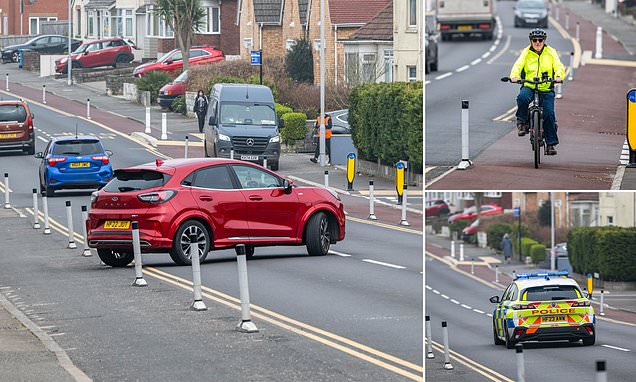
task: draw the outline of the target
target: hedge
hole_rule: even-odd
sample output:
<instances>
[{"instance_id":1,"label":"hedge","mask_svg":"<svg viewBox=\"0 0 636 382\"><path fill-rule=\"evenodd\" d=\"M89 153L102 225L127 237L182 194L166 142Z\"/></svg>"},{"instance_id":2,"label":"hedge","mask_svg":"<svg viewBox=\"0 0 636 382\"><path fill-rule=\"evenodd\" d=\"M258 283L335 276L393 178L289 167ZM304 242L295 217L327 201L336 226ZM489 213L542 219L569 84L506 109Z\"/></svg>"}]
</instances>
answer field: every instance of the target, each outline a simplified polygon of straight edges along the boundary
<instances>
[{"instance_id":1,"label":"hedge","mask_svg":"<svg viewBox=\"0 0 636 382\"><path fill-rule=\"evenodd\" d=\"M464 228L465 228L473 222L470 222L470 221L462 219L463 220L459 220L452 222L449 226L449 230L452 232L458 232L458 235L460 235Z\"/></svg>"},{"instance_id":2,"label":"hedge","mask_svg":"<svg viewBox=\"0 0 636 382\"><path fill-rule=\"evenodd\" d=\"M487 241L490 247L499 250L503 250L501 245L503 238L506 233L512 233L512 225L505 223L492 223L489 227L487 235Z\"/></svg>"},{"instance_id":3,"label":"hedge","mask_svg":"<svg viewBox=\"0 0 636 382\"><path fill-rule=\"evenodd\" d=\"M307 116L303 113L297 113L291 112L283 115L283 119L285 124L283 129L280 130L281 138L283 142L287 144L291 141L299 140L304 139L307 133L307 128L306 124Z\"/></svg>"},{"instance_id":4,"label":"hedge","mask_svg":"<svg viewBox=\"0 0 636 382\"><path fill-rule=\"evenodd\" d=\"M530 255L533 263L536 264L540 263L545 260L546 256L546 246L542 244L535 244L530 247Z\"/></svg>"},{"instance_id":5,"label":"hedge","mask_svg":"<svg viewBox=\"0 0 636 382\"><path fill-rule=\"evenodd\" d=\"M636 281L636 233L636 229L632 228L612 227L579 227L570 231L568 238L568 252L571 264L575 272L585 274L598 272L603 280L612 281Z\"/></svg>"},{"instance_id":6,"label":"hedge","mask_svg":"<svg viewBox=\"0 0 636 382\"><path fill-rule=\"evenodd\" d=\"M531 253L531 247L534 245L540 244L538 242L530 238L526 237L522 237L521 240L521 256L529 256Z\"/></svg>"},{"instance_id":7,"label":"hedge","mask_svg":"<svg viewBox=\"0 0 636 382\"><path fill-rule=\"evenodd\" d=\"M150 92L151 99L151 103L155 103L157 99L159 91L162 87L173 79L173 77L169 73L162 71L153 70L148 73L142 77L135 80L134 82L139 92L146 91Z\"/></svg>"},{"instance_id":8,"label":"hedge","mask_svg":"<svg viewBox=\"0 0 636 382\"><path fill-rule=\"evenodd\" d=\"M395 82L393 83L379 83L367 84L355 87L352 91L349 100L349 123L351 128L353 141L362 158L369 160L379 160L391 164L401 160L408 160L418 172L422 167L422 158L423 136L422 132L423 112L422 82Z\"/></svg>"},{"instance_id":9,"label":"hedge","mask_svg":"<svg viewBox=\"0 0 636 382\"><path fill-rule=\"evenodd\" d=\"M293 109L290 107L277 103L275 103L276 112L277 118L282 118L285 114L293 112Z\"/></svg>"}]
</instances>

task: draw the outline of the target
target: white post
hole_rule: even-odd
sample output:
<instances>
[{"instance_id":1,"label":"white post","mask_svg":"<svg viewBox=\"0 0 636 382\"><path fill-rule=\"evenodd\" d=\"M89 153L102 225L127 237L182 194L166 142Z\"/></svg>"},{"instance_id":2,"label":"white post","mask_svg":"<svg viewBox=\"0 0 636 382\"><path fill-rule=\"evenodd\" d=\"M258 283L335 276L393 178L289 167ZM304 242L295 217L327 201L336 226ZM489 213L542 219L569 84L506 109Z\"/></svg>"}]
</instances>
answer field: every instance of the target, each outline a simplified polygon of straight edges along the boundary
<instances>
[{"instance_id":1,"label":"white post","mask_svg":"<svg viewBox=\"0 0 636 382\"><path fill-rule=\"evenodd\" d=\"M38 189L34 188L32 189L33 195L33 206L34 216L33 227L34 229L38 229L40 228L39 217L39 212L38 201L37 190Z\"/></svg>"},{"instance_id":2,"label":"white post","mask_svg":"<svg viewBox=\"0 0 636 382\"><path fill-rule=\"evenodd\" d=\"M523 351L523 345L521 344L516 344L515 347L516 351L517 365L517 382L525 382L525 367Z\"/></svg>"},{"instance_id":3,"label":"white post","mask_svg":"<svg viewBox=\"0 0 636 382\"><path fill-rule=\"evenodd\" d=\"M186 135L185 140L184 158L187 159L188 157L188 153L189 137L190 136Z\"/></svg>"},{"instance_id":4,"label":"white post","mask_svg":"<svg viewBox=\"0 0 636 382\"><path fill-rule=\"evenodd\" d=\"M77 248L76 244L74 240L74 234L73 221L72 216L71 201L66 201L66 212L67 216L68 234L68 244L67 248L72 249L73 249Z\"/></svg>"},{"instance_id":5,"label":"white post","mask_svg":"<svg viewBox=\"0 0 636 382\"><path fill-rule=\"evenodd\" d=\"M406 215L407 215L407 202L408 196L407 185L405 182L403 185L403 196L401 212L401 218L400 225L407 226L411 225L408 223Z\"/></svg>"},{"instance_id":6,"label":"white post","mask_svg":"<svg viewBox=\"0 0 636 382\"><path fill-rule=\"evenodd\" d=\"M556 254L554 249L555 245L555 226L554 203L554 193L550 191L550 202L551 224L551 247L550 251L551 257L550 261L551 263L551 271L555 272L556 268Z\"/></svg>"},{"instance_id":7,"label":"white post","mask_svg":"<svg viewBox=\"0 0 636 382\"><path fill-rule=\"evenodd\" d=\"M323 167L326 165L326 137L325 114L325 0L320 0L320 52L319 59L320 87L320 110L319 114L321 121L320 128L319 146L320 166Z\"/></svg>"},{"instance_id":8,"label":"white post","mask_svg":"<svg viewBox=\"0 0 636 382\"><path fill-rule=\"evenodd\" d=\"M428 316L425 316L425 324L427 347L427 351L426 358L431 359L433 359L435 356L432 350L432 338L431 327L430 316L426 315Z\"/></svg>"},{"instance_id":9,"label":"white post","mask_svg":"<svg viewBox=\"0 0 636 382\"><path fill-rule=\"evenodd\" d=\"M324 182L325 188L329 188L329 174L328 170L325 170L324 173Z\"/></svg>"},{"instance_id":10,"label":"white post","mask_svg":"<svg viewBox=\"0 0 636 382\"><path fill-rule=\"evenodd\" d=\"M558 7L554 7L556 8L556 17L555 17L558 22L560 18L560 9Z\"/></svg>"},{"instance_id":11,"label":"white post","mask_svg":"<svg viewBox=\"0 0 636 382\"><path fill-rule=\"evenodd\" d=\"M474 263L475 259L473 257L471 260L471 274L475 275L474 274Z\"/></svg>"},{"instance_id":12,"label":"white post","mask_svg":"<svg viewBox=\"0 0 636 382\"><path fill-rule=\"evenodd\" d=\"M460 243L460 250L459 261L462 262L464 261L464 242Z\"/></svg>"},{"instance_id":13,"label":"white post","mask_svg":"<svg viewBox=\"0 0 636 382\"><path fill-rule=\"evenodd\" d=\"M565 29L568 30L569 30L569 13L566 13L565 18Z\"/></svg>"},{"instance_id":14,"label":"white post","mask_svg":"<svg viewBox=\"0 0 636 382\"><path fill-rule=\"evenodd\" d=\"M162 125L161 140L167 140L167 113L162 113Z\"/></svg>"},{"instance_id":15,"label":"white post","mask_svg":"<svg viewBox=\"0 0 636 382\"><path fill-rule=\"evenodd\" d=\"M555 84L555 90L556 94L555 97L556 99L560 99L563 97L562 94L562 83L559 83Z\"/></svg>"},{"instance_id":16,"label":"white post","mask_svg":"<svg viewBox=\"0 0 636 382\"><path fill-rule=\"evenodd\" d=\"M268 167L267 161L267 157L265 155L263 158L263 167L266 168Z\"/></svg>"},{"instance_id":17,"label":"white post","mask_svg":"<svg viewBox=\"0 0 636 382\"><path fill-rule=\"evenodd\" d=\"M259 331L256 326L251 320L249 294L248 277L247 273L246 254L245 244L239 244L237 247L237 261L239 280L241 307L241 320L237 326L237 331L251 333Z\"/></svg>"},{"instance_id":18,"label":"white post","mask_svg":"<svg viewBox=\"0 0 636 382\"><path fill-rule=\"evenodd\" d=\"M132 221L132 231L133 247L135 267L135 279L132 286L140 287L144 287L148 285L143 277L142 268L142 260L140 243L138 223L137 221Z\"/></svg>"},{"instance_id":19,"label":"white post","mask_svg":"<svg viewBox=\"0 0 636 382\"><path fill-rule=\"evenodd\" d=\"M88 245L87 231L86 224L88 220L88 215L87 206L83 205L81 207L82 218L83 224L82 223L83 238L84 236L83 245L83 251L82 256L87 257L93 256L92 255L91 251Z\"/></svg>"},{"instance_id":20,"label":"white post","mask_svg":"<svg viewBox=\"0 0 636 382\"><path fill-rule=\"evenodd\" d=\"M234 157L234 150L233 147L230 151L230 159L232 159L233 161Z\"/></svg>"},{"instance_id":21,"label":"white post","mask_svg":"<svg viewBox=\"0 0 636 382\"><path fill-rule=\"evenodd\" d=\"M575 36L576 34L576 40L579 41L580 41L580 24L577 20L576 27L576 31Z\"/></svg>"},{"instance_id":22,"label":"white post","mask_svg":"<svg viewBox=\"0 0 636 382\"><path fill-rule=\"evenodd\" d=\"M5 209L9 209L11 208L10 201L10 196L9 181L9 177L8 173L4 173L4 178L5 198L5 202L4 207Z\"/></svg>"},{"instance_id":23,"label":"white post","mask_svg":"<svg viewBox=\"0 0 636 382\"><path fill-rule=\"evenodd\" d=\"M43 195L42 199L44 214L44 227L43 234L49 235L51 232L49 224L48 203L48 199L46 195Z\"/></svg>"},{"instance_id":24,"label":"white post","mask_svg":"<svg viewBox=\"0 0 636 382\"><path fill-rule=\"evenodd\" d=\"M451 257L454 259L456 257L455 242L453 239L451 242Z\"/></svg>"},{"instance_id":25,"label":"white post","mask_svg":"<svg viewBox=\"0 0 636 382\"><path fill-rule=\"evenodd\" d=\"M190 234L190 253L192 266L193 276L193 284L194 300L191 305L190 309L196 311L202 311L207 310L206 304L202 301L201 280L199 249L198 238L196 234Z\"/></svg>"},{"instance_id":26,"label":"white post","mask_svg":"<svg viewBox=\"0 0 636 382\"><path fill-rule=\"evenodd\" d=\"M146 107L145 110L145 131L143 131L147 134L151 134L151 122L150 107Z\"/></svg>"},{"instance_id":27,"label":"white post","mask_svg":"<svg viewBox=\"0 0 636 382\"><path fill-rule=\"evenodd\" d=\"M596 377L595 381L598 382L607 382L606 363L606 361L602 360L598 360L600 361L596 361Z\"/></svg>"},{"instance_id":28,"label":"white post","mask_svg":"<svg viewBox=\"0 0 636 382\"><path fill-rule=\"evenodd\" d=\"M442 321L443 343L444 341L444 369L448 370L452 370L454 368L453 367L450 362L449 349L449 343L448 334L447 323L446 321Z\"/></svg>"},{"instance_id":29,"label":"white post","mask_svg":"<svg viewBox=\"0 0 636 382\"><path fill-rule=\"evenodd\" d=\"M601 59L603 51L602 50L602 44L603 34L602 27L598 26L600 27L597 27L596 36L596 43L595 48L596 46L595 54L595 58L597 59Z\"/></svg>"},{"instance_id":30,"label":"white post","mask_svg":"<svg viewBox=\"0 0 636 382\"><path fill-rule=\"evenodd\" d=\"M575 67L574 69L574 52L570 52L570 69L568 79L568 81L572 81L573 79Z\"/></svg>"},{"instance_id":31,"label":"white post","mask_svg":"<svg viewBox=\"0 0 636 382\"><path fill-rule=\"evenodd\" d=\"M498 265L495 265L495 282L498 283L499 283L499 272Z\"/></svg>"},{"instance_id":32,"label":"white post","mask_svg":"<svg viewBox=\"0 0 636 382\"><path fill-rule=\"evenodd\" d=\"M604 291L605 290L601 289L600 294L600 310L599 315L601 316L605 316L604 309Z\"/></svg>"},{"instance_id":33,"label":"white post","mask_svg":"<svg viewBox=\"0 0 636 382\"><path fill-rule=\"evenodd\" d=\"M464 170L473 165L469 158L469 100L461 100L461 129L462 159L456 169Z\"/></svg>"},{"instance_id":34,"label":"white post","mask_svg":"<svg viewBox=\"0 0 636 382\"><path fill-rule=\"evenodd\" d=\"M374 212L374 182L373 180L369 180L369 214L368 219L371 220L377 220L377 218Z\"/></svg>"},{"instance_id":35,"label":"white post","mask_svg":"<svg viewBox=\"0 0 636 382\"><path fill-rule=\"evenodd\" d=\"M86 111L87 119L89 120L91 119L90 112L90 99L87 98Z\"/></svg>"},{"instance_id":36,"label":"white post","mask_svg":"<svg viewBox=\"0 0 636 382\"><path fill-rule=\"evenodd\" d=\"M9 91L9 73L6 73L6 91Z\"/></svg>"},{"instance_id":37,"label":"white post","mask_svg":"<svg viewBox=\"0 0 636 382\"><path fill-rule=\"evenodd\" d=\"M44 104L48 103L46 101L46 86L44 83L42 86L42 96L43 104Z\"/></svg>"}]
</instances>

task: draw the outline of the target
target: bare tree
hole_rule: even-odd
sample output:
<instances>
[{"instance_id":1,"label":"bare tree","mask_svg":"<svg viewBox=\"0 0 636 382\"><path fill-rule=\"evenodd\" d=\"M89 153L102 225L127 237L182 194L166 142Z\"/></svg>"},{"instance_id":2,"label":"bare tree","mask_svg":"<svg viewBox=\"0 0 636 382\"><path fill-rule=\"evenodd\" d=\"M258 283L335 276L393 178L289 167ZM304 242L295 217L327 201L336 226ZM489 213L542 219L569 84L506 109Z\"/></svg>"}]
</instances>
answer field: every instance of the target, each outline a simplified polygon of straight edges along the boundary
<instances>
[{"instance_id":1,"label":"bare tree","mask_svg":"<svg viewBox=\"0 0 636 382\"><path fill-rule=\"evenodd\" d=\"M194 35L200 30L204 23L204 19L206 16L206 12L201 6L200 0L157 0L154 10L156 14L165 20L173 30L183 57L183 71L189 70L189 53Z\"/></svg>"}]
</instances>

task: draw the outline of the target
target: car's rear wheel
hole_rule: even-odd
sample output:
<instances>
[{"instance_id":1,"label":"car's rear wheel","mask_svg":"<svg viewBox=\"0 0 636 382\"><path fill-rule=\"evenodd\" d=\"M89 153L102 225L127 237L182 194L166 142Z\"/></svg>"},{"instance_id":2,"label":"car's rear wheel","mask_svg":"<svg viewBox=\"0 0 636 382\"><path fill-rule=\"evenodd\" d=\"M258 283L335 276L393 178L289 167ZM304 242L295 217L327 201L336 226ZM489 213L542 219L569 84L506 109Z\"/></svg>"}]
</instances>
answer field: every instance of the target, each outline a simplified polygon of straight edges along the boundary
<instances>
[{"instance_id":1,"label":"car's rear wheel","mask_svg":"<svg viewBox=\"0 0 636 382\"><path fill-rule=\"evenodd\" d=\"M272 171L278 171L279 169L279 162L274 162L272 163L271 163L270 167Z\"/></svg>"},{"instance_id":2,"label":"car's rear wheel","mask_svg":"<svg viewBox=\"0 0 636 382\"><path fill-rule=\"evenodd\" d=\"M311 217L307 225L306 236L306 245L309 255L314 256L321 256L326 255L329 251L331 240L331 232L329 224L329 220L326 214L322 212L318 212Z\"/></svg>"},{"instance_id":3,"label":"car's rear wheel","mask_svg":"<svg viewBox=\"0 0 636 382\"><path fill-rule=\"evenodd\" d=\"M107 249L101 248L97 250L99 258L107 265L114 267L125 267L133 261L134 257L133 251L129 249Z\"/></svg>"},{"instance_id":4,"label":"car's rear wheel","mask_svg":"<svg viewBox=\"0 0 636 382\"><path fill-rule=\"evenodd\" d=\"M506 343L498 337L495 322L493 318L493 334L494 344L497 345L502 345Z\"/></svg>"},{"instance_id":5,"label":"car's rear wheel","mask_svg":"<svg viewBox=\"0 0 636 382\"><path fill-rule=\"evenodd\" d=\"M595 327L592 334L590 337L583 338L582 341L584 346L591 346L595 344Z\"/></svg>"},{"instance_id":6,"label":"car's rear wheel","mask_svg":"<svg viewBox=\"0 0 636 382\"><path fill-rule=\"evenodd\" d=\"M193 234L197 237L199 260L203 261L206 257L210 249L210 235L206 227L201 222L193 220L188 220L181 225L177 231L173 240L173 245L170 251L170 256L177 265L190 265L191 261L190 244L191 244L190 235Z\"/></svg>"},{"instance_id":7,"label":"car's rear wheel","mask_svg":"<svg viewBox=\"0 0 636 382\"><path fill-rule=\"evenodd\" d=\"M18 63L19 61L19 51L18 53L17 51L12 54L12 60L14 63Z\"/></svg>"},{"instance_id":8,"label":"car's rear wheel","mask_svg":"<svg viewBox=\"0 0 636 382\"><path fill-rule=\"evenodd\" d=\"M510 337L506 324L504 324L504 329L505 345L507 349L513 349L515 345L515 343Z\"/></svg>"},{"instance_id":9,"label":"car's rear wheel","mask_svg":"<svg viewBox=\"0 0 636 382\"><path fill-rule=\"evenodd\" d=\"M251 259L253 256L255 251L255 247L246 245L245 248L245 254L247 259ZM237 255L239 254L238 251L238 247L235 247L235 251Z\"/></svg>"}]
</instances>

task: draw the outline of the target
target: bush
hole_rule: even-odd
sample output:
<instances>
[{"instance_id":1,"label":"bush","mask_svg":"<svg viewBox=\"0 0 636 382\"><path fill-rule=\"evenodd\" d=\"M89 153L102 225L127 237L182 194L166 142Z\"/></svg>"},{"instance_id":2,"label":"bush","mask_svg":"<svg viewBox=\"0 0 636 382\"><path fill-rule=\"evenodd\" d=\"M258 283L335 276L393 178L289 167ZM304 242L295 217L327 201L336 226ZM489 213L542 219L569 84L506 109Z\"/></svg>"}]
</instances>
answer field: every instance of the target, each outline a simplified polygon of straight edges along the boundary
<instances>
[{"instance_id":1,"label":"bush","mask_svg":"<svg viewBox=\"0 0 636 382\"><path fill-rule=\"evenodd\" d=\"M174 101L172 102L171 107L174 112L183 114L185 115L187 111L186 108L186 103L185 96L181 95L177 97L176 97Z\"/></svg>"},{"instance_id":2,"label":"bush","mask_svg":"<svg viewBox=\"0 0 636 382\"><path fill-rule=\"evenodd\" d=\"M523 256L521 257L530 255L532 246L535 245L539 244L539 243L532 239L527 237L522 237L521 240L521 251L520 255Z\"/></svg>"},{"instance_id":3,"label":"bush","mask_svg":"<svg viewBox=\"0 0 636 382\"><path fill-rule=\"evenodd\" d=\"M277 103L275 103L276 112L277 118L282 118L285 114L293 112L293 109L290 107Z\"/></svg>"},{"instance_id":4,"label":"bush","mask_svg":"<svg viewBox=\"0 0 636 382\"><path fill-rule=\"evenodd\" d=\"M546 246L542 244L535 244L531 246L530 247L530 251L529 255L530 255L533 263L536 264L540 263L545 260L546 256Z\"/></svg>"},{"instance_id":5,"label":"bush","mask_svg":"<svg viewBox=\"0 0 636 382\"><path fill-rule=\"evenodd\" d=\"M459 220L452 222L449 226L449 230L452 232L458 232L459 236L465 227L466 229L466 227L473 222L471 222L467 220Z\"/></svg>"},{"instance_id":6,"label":"bush","mask_svg":"<svg viewBox=\"0 0 636 382\"><path fill-rule=\"evenodd\" d=\"M313 83L314 79L313 54L310 41L306 39L298 39L292 49L287 53L285 62L288 75L295 81Z\"/></svg>"},{"instance_id":7,"label":"bush","mask_svg":"<svg viewBox=\"0 0 636 382\"><path fill-rule=\"evenodd\" d=\"M503 238L506 233L510 234L512 231L512 227L510 224L502 223L492 223L489 227L487 233L487 239L490 247L501 251L502 249L501 245ZM480 224L481 226L481 219Z\"/></svg>"},{"instance_id":8,"label":"bush","mask_svg":"<svg viewBox=\"0 0 636 382\"><path fill-rule=\"evenodd\" d=\"M307 116L303 113L299 113L291 112L283 115L283 119L285 124L283 129L280 131L281 137L284 143L289 144L289 142L304 139L307 133L307 129L306 122Z\"/></svg>"},{"instance_id":9,"label":"bush","mask_svg":"<svg viewBox=\"0 0 636 382\"><path fill-rule=\"evenodd\" d=\"M153 70L148 73L142 77L135 80L135 84L137 87L138 91L149 91L151 96L151 102L155 103L157 99L159 91L166 83L170 82L173 78L169 73L162 71Z\"/></svg>"}]
</instances>

